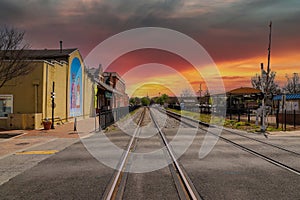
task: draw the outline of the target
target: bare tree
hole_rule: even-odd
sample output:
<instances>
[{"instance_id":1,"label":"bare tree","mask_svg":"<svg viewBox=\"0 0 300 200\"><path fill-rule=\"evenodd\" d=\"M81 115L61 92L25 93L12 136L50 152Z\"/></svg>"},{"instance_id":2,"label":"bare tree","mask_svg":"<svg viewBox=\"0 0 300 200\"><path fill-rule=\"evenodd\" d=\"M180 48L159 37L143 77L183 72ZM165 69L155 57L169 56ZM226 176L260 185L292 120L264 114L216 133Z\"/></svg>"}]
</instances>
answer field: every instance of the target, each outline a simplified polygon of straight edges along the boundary
<instances>
[{"instance_id":1,"label":"bare tree","mask_svg":"<svg viewBox=\"0 0 300 200\"><path fill-rule=\"evenodd\" d=\"M26 59L26 53L25 49L29 49L29 45L24 43L24 40L23 40L25 32L18 30L14 28L0 27L0 88L3 87L6 82L17 77L26 75L32 71L33 67Z\"/></svg>"},{"instance_id":2,"label":"bare tree","mask_svg":"<svg viewBox=\"0 0 300 200\"><path fill-rule=\"evenodd\" d=\"M251 82L253 87L257 89L261 90L262 82L265 88L265 90L264 88L266 94L273 95L278 94L280 93L280 89L278 85L278 84L275 83L276 72L271 71L268 78L262 78L261 75L256 74L256 76L251 78Z\"/></svg>"},{"instance_id":3,"label":"bare tree","mask_svg":"<svg viewBox=\"0 0 300 200\"><path fill-rule=\"evenodd\" d=\"M291 94L293 94L300 93L300 81L299 74L297 73L293 73L293 76L290 78L287 73L286 76L287 82L284 88L285 91Z\"/></svg>"},{"instance_id":4,"label":"bare tree","mask_svg":"<svg viewBox=\"0 0 300 200\"><path fill-rule=\"evenodd\" d=\"M182 96L180 97L191 97L195 96L191 90L187 88L186 88L182 90L180 95Z\"/></svg>"}]
</instances>

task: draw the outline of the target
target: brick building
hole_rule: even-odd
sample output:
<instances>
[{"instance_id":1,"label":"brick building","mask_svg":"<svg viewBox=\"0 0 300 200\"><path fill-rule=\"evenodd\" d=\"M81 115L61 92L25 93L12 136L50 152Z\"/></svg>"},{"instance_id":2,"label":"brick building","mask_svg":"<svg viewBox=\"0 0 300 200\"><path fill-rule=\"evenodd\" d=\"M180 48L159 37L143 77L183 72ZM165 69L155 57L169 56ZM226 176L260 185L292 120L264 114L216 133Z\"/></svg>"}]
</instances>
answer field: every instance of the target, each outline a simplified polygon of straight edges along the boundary
<instances>
[{"instance_id":1,"label":"brick building","mask_svg":"<svg viewBox=\"0 0 300 200\"><path fill-rule=\"evenodd\" d=\"M98 69L94 68L90 68L89 71L90 76L94 78L94 80L97 84L96 93L97 101L96 99L95 105L97 112L109 110L124 107L128 107L129 105L129 98L125 91L126 91L126 88L125 81L119 76L117 72L103 72L101 65Z\"/></svg>"}]
</instances>

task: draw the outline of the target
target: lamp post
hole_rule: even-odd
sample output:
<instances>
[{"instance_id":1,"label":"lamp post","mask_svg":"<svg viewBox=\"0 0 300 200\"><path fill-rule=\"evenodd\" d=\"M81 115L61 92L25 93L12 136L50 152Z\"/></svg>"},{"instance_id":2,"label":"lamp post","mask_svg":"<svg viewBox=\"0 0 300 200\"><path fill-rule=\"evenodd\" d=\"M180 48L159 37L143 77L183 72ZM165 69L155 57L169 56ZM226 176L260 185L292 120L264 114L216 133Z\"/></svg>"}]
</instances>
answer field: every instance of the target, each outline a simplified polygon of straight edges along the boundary
<instances>
[{"instance_id":1,"label":"lamp post","mask_svg":"<svg viewBox=\"0 0 300 200\"><path fill-rule=\"evenodd\" d=\"M52 93L51 91L52 106L52 120L51 129L54 129L54 115L55 101L54 102L55 96L55 91L54 93L55 89L55 83L53 80Z\"/></svg>"}]
</instances>

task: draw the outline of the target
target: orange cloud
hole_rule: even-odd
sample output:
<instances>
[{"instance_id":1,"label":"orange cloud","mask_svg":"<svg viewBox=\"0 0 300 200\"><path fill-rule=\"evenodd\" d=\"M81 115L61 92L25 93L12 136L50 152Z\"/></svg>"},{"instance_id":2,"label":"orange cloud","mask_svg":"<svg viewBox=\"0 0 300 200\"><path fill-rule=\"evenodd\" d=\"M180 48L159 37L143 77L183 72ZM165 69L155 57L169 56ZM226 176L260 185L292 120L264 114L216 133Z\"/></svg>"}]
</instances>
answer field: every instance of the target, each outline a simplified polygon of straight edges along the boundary
<instances>
[{"instance_id":1,"label":"orange cloud","mask_svg":"<svg viewBox=\"0 0 300 200\"><path fill-rule=\"evenodd\" d=\"M222 80L225 87L226 91L243 86L251 86L251 78L257 74L260 74L260 63L263 62L265 69L267 68L266 56L248 58L221 62L216 62L217 70L213 69L211 65L201 67L199 72L188 62L182 58L172 53L160 50L149 49L145 49L128 53L120 57L108 67L107 71L117 71L126 81L128 94L132 95L147 96L147 92L149 96L157 96L158 92L178 96L183 89L190 88L197 94L200 88L200 83L203 92L207 89L207 81ZM300 55L296 52L288 52L285 54L274 56L271 55L271 70L277 73L276 80L282 87L285 81L285 75L296 72L300 73L298 65L300 64ZM214 85L213 82L210 86L210 91L222 86L220 85ZM165 91L163 87L170 89Z\"/></svg>"}]
</instances>

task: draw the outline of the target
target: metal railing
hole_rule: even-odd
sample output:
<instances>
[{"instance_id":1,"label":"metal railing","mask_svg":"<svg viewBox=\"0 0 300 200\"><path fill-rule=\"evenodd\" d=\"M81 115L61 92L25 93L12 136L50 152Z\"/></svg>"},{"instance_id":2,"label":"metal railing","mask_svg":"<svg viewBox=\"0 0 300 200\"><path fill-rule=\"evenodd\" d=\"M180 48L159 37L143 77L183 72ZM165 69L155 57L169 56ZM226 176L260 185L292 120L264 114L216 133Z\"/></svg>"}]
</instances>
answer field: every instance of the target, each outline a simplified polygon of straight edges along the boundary
<instances>
[{"instance_id":1,"label":"metal railing","mask_svg":"<svg viewBox=\"0 0 300 200\"><path fill-rule=\"evenodd\" d=\"M102 129L104 129L121 119L121 118L126 116L129 112L131 112L140 107L141 106L131 106L127 107L121 107L113 109L107 110L100 110L99 114L98 112L99 120L99 127Z\"/></svg>"}]
</instances>

